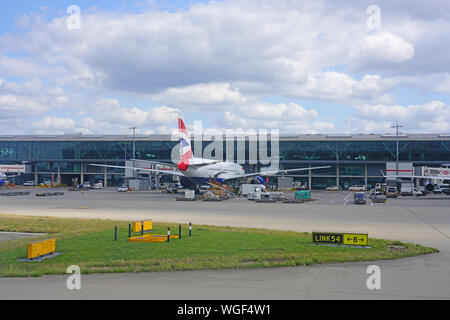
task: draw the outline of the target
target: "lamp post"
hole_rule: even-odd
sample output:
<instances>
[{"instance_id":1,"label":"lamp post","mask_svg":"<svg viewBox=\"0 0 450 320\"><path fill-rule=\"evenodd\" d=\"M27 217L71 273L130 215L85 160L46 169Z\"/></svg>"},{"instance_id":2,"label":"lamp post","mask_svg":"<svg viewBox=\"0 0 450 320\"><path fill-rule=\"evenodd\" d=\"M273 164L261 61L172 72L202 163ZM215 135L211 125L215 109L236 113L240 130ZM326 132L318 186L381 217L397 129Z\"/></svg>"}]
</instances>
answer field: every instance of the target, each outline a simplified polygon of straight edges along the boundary
<instances>
[{"instance_id":1,"label":"lamp post","mask_svg":"<svg viewBox=\"0 0 450 320\"><path fill-rule=\"evenodd\" d=\"M136 143L136 129L138 129L138 127L131 127L128 129L133 130L133 168L135 167L135 159ZM133 171L133 177L135 177L135 173L134 168Z\"/></svg>"},{"instance_id":2,"label":"lamp post","mask_svg":"<svg viewBox=\"0 0 450 320\"><path fill-rule=\"evenodd\" d=\"M398 174L399 167L399 128L400 128L404 127L402 126L397 123L397 125L390 127L392 128L396 128L396 173L397 179L398 179L399 172Z\"/></svg>"}]
</instances>

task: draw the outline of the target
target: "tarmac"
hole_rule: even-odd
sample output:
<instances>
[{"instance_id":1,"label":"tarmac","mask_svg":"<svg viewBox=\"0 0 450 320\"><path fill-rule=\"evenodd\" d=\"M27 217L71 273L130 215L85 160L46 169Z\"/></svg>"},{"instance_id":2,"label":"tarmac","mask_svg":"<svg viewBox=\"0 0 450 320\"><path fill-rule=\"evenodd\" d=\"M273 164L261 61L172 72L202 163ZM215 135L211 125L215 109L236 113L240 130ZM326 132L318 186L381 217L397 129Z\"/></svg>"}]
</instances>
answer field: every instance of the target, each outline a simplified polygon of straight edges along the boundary
<instances>
[{"instance_id":1,"label":"tarmac","mask_svg":"<svg viewBox=\"0 0 450 320\"><path fill-rule=\"evenodd\" d=\"M0 279L0 299L224 299L450 299L450 195L430 195L424 198L410 198L388 199L388 203L359 205L352 204L352 193L344 191L338 192L313 191L313 201L301 204L265 203L255 203L244 198L231 199L224 202L175 202L176 195L170 195L155 191L145 192L118 193L116 188L83 192L66 192L63 197L53 197L39 198L32 195L19 197L2 197L1 214L114 219L129 220L153 219L153 221L217 225L299 231L303 232L322 231L368 233L370 238L382 238L410 242L433 247L441 250L437 254L387 261L377 261L290 268L145 273L131 274L81 275L82 290L67 290L66 285L67 275L25 279ZM381 289L369 289L366 284L369 276L366 269L371 265L378 265L381 271Z\"/></svg>"}]
</instances>

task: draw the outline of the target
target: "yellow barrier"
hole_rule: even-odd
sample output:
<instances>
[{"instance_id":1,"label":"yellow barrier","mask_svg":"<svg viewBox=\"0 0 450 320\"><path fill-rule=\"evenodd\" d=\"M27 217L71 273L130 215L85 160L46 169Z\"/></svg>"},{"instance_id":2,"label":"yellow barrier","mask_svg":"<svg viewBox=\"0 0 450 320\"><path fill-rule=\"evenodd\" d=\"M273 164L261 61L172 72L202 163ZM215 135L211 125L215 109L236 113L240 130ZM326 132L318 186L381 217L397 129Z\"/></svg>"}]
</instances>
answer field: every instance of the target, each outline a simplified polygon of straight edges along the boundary
<instances>
[{"instance_id":1,"label":"yellow barrier","mask_svg":"<svg viewBox=\"0 0 450 320\"><path fill-rule=\"evenodd\" d=\"M143 227L143 231L149 231L153 229L152 226L152 220L145 220L147 221L143 221L144 225ZM141 228L142 222L140 221L138 222L133 222L132 227L132 232L141 232Z\"/></svg>"},{"instance_id":2,"label":"yellow barrier","mask_svg":"<svg viewBox=\"0 0 450 320\"><path fill-rule=\"evenodd\" d=\"M48 240L47 240L31 243L27 245L27 257L28 259L32 259L38 257L55 252L56 250L56 239L50 239Z\"/></svg>"},{"instance_id":3,"label":"yellow barrier","mask_svg":"<svg viewBox=\"0 0 450 320\"><path fill-rule=\"evenodd\" d=\"M167 242L167 235L160 235L152 234L148 234L146 235L138 236L129 238L128 241L131 242ZM179 239L179 236L177 235L170 235L170 239Z\"/></svg>"}]
</instances>

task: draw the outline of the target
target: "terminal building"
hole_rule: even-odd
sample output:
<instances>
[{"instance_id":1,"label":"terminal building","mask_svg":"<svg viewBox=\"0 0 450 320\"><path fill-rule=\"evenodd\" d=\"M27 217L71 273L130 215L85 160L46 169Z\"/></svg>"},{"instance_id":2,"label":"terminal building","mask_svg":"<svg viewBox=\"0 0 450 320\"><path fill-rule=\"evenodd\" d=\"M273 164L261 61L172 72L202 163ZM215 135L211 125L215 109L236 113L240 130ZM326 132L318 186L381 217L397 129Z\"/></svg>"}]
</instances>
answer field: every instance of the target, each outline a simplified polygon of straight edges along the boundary
<instances>
[{"instance_id":1,"label":"terminal building","mask_svg":"<svg viewBox=\"0 0 450 320\"><path fill-rule=\"evenodd\" d=\"M307 135L279 135L279 164L282 169L321 166L331 166L327 169L302 171L292 176L296 182L318 189L338 185L345 189L353 185L366 185L370 188L383 179L387 162L396 161L397 139L398 139L399 162L411 162L415 166L437 167L450 163L450 134L424 134L390 135L371 134L339 135L305 134ZM173 149L179 141L173 141L169 135L95 135L17 136L0 136L0 164L21 164L26 166L25 173L14 178L14 183L19 184L32 180L41 183L48 181L69 185L87 182L93 184L100 181L106 186L116 186L124 183L126 171L122 169L89 166L90 163L124 166L127 160L133 159L133 143L135 147L135 158L170 163ZM242 164L248 173L260 171L261 165L248 163ZM163 175L158 181L172 181L173 176ZM269 177L270 183L276 184L276 177ZM203 141L203 149L209 145L211 141ZM250 143L245 141L247 155ZM270 156L270 140L267 144ZM224 141L224 151L227 143Z\"/></svg>"}]
</instances>

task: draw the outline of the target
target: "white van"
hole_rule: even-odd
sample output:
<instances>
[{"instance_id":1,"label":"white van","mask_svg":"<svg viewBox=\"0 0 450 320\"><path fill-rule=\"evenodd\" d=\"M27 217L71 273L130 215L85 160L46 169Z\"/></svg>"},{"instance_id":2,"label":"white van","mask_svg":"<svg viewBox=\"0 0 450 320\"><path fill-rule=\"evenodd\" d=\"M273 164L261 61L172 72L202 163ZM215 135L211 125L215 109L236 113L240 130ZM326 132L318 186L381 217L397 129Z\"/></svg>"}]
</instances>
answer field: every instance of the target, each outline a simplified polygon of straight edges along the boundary
<instances>
[{"instance_id":1,"label":"white van","mask_svg":"<svg viewBox=\"0 0 450 320\"><path fill-rule=\"evenodd\" d=\"M353 186L349 187L349 191L365 191L366 189L364 185L355 185L357 186Z\"/></svg>"}]
</instances>

